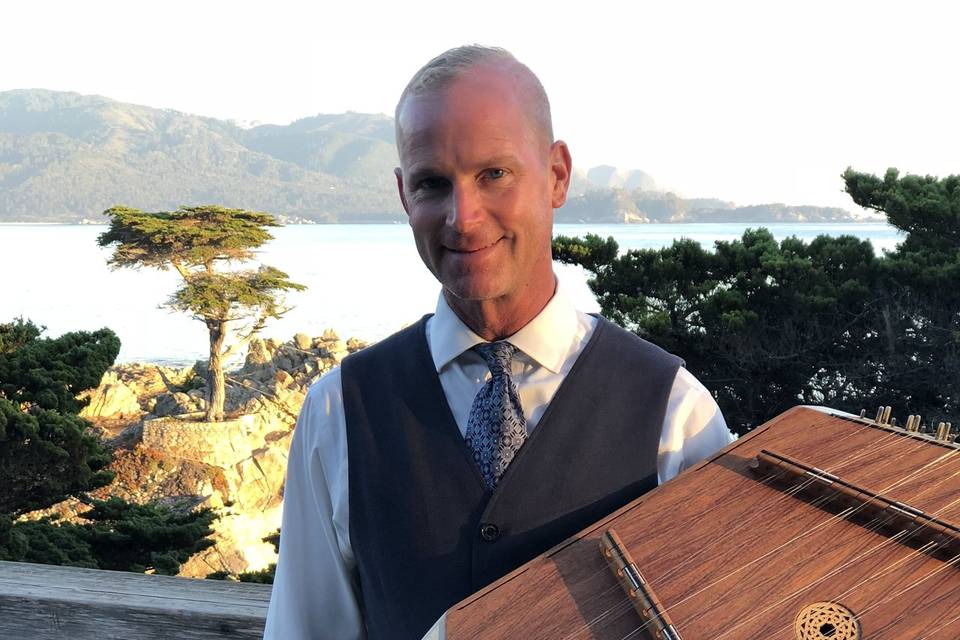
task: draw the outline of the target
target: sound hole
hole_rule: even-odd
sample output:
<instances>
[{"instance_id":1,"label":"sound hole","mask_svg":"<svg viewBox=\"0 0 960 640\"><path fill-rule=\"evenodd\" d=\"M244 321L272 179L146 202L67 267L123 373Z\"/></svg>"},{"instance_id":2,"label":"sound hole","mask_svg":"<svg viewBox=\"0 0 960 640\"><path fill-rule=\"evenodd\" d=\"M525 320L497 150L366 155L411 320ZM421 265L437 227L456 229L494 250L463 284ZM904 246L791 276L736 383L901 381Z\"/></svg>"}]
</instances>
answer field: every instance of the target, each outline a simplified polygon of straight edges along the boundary
<instances>
[{"instance_id":1,"label":"sound hole","mask_svg":"<svg viewBox=\"0 0 960 640\"><path fill-rule=\"evenodd\" d=\"M827 602L819 602L806 607L799 612L795 622L795 634L797 640L861 640L861 631L859 623L854 613L839 603Z\"/></svg>"}]
</instances>

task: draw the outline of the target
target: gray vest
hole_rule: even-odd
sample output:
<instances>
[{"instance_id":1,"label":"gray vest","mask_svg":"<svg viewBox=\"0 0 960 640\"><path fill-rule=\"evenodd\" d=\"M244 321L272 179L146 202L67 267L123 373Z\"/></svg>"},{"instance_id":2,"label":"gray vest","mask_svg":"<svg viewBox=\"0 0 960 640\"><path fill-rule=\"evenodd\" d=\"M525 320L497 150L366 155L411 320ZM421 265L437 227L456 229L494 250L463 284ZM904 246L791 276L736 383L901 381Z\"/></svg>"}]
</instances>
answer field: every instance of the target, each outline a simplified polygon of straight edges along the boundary
<instances>
[{"instance_id":1,"label":"gray vest","mask_svg":"<svg viewBox=\"0 0 960 640\"><path fill-rule=\"evenodd\" d=\"M602 319L536 426L492 492L487 490L448 406L425 340L426 315L421 321L343 360L341 374L348 443L350 536L358 570L364 619L370 639L419 639L450 606L657 485L658 446L669 393L682 360Z\"/></svg>"}]
</instances>

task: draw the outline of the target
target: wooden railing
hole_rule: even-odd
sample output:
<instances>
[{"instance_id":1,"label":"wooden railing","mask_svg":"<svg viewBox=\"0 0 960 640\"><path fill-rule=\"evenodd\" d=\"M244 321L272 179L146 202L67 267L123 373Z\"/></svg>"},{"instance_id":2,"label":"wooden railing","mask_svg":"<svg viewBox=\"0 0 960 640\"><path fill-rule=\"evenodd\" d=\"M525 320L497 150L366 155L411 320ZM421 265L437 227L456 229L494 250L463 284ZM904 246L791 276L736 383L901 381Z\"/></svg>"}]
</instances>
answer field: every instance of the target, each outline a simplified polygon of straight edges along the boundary
<instances>
[{"instance_id":1,"label":"wooden railing","mask_svg":"<svg viewBox=\"0 0 960 640\"><path fill-rule=\"evenodd\" d=\"M139 640L204 640L216 638L262 638L271 589L268 585L194 579L14 562L0 562L0 639Z\"/></svg>"}]
</instances>

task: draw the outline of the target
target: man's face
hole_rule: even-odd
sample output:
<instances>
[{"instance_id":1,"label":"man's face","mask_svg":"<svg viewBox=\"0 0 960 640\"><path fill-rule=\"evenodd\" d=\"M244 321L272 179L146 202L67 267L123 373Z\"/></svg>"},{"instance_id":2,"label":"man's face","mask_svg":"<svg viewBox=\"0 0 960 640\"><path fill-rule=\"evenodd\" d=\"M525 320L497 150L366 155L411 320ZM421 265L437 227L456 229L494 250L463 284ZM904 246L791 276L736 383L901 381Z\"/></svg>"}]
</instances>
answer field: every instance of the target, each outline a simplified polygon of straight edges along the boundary
<instances>
[{"instance_id":1,"label":"man's face","mask_svg":"<svg viewBox=\"0 0 960 640\"><path fill-rule=\"evenodd\" d=\"M397 172L398 185L421 258L449 294L465 300L519 300L554 287L551 257L552 210L564 203L569 175L569 155L563 142L549 143L529 114L529 99L508 70L501 67L476 67L444 89L408 99L400 112L400 168Z\"/></svg>"}]
</instances>

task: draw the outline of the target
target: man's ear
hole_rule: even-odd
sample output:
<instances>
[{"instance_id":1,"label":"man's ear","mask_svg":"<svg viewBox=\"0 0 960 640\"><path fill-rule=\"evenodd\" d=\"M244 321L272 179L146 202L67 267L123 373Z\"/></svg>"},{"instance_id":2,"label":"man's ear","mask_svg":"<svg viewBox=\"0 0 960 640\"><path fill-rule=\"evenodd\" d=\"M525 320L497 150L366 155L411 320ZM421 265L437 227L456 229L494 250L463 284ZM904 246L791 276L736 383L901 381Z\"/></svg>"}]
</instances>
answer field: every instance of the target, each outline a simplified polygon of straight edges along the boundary
<instances>
[{"instance_id":1,"label":"man's ear","mask_svg":"<svg viewBox=\"0 0 960 640\"><path fill-rule=\"evenodd\" d=\"M403 178L402 171L400 167L395 167L394 172L396 179L399 196L403 207L409 217L409 210L407 202L405 197L403 183Z\"/></svg>"},{"instance_id":2,"label":"man's ear","mask_svg":"<svg viewBox=\"0 0 960 640\"><path fill-rule=\"evenodd\" d=\"M550 147L550 169L553 182L551 195L552 207L555 209L559 208L565 203L572 173L572 162L569 150L565 142L557 139Z\"/></svg>"}]
</instances>

